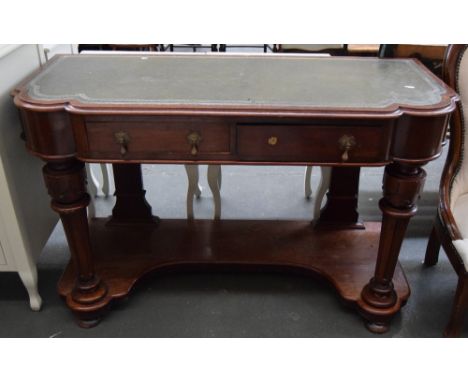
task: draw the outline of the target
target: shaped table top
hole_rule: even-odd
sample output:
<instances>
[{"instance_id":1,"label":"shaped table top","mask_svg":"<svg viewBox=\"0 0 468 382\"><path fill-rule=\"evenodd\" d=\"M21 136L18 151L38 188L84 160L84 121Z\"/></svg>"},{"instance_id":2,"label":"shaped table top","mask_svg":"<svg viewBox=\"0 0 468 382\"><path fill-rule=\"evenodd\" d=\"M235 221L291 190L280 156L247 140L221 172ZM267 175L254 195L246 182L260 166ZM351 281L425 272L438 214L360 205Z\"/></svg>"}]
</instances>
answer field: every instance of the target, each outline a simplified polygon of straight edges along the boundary
<instances>
[{"instance_id":1,"label":"shaped table top","mask_svg":"<svg viewBox=\"0 0 468 382\"><path fill-rule=\"evenodd\" d=\"M143 108L157 107L201 107L253 109L287 109L320 110L326 109L355 111L370 110L398 111L401 107L411 110L437 109L448 108L456 94L415 60L343 57L316 57L305 55L287 55L273 54L251 55L209 54L140 54L117 54L67 55L59 56L18 90L24 100L33 104L61 103L76 104L84 108L97 105L129 107L139 105Z\"/></svg>"}]
</instances>

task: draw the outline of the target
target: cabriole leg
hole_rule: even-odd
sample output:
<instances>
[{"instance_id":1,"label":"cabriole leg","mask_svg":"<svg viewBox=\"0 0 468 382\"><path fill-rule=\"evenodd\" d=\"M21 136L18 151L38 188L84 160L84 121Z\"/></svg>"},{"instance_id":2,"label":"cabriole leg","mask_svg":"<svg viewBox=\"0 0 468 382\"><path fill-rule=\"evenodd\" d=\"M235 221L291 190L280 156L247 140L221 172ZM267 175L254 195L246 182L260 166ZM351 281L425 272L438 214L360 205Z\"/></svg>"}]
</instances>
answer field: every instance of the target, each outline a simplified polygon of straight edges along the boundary
<instances>
[{"instance_id":1,"label":"cabriole leg","mask_svg":"<svg viewBox=\"0 0 468 382\"><path fill-rule=\"evenodd\" d=\"M28 293L30 302L30 306L33 311L39 311L42 306L42 300L39 294L38 289L38 279L37 270L36 266L32 266L27 270L22 270L18 272L21 279Z\"/></svg>"}]
</instances>

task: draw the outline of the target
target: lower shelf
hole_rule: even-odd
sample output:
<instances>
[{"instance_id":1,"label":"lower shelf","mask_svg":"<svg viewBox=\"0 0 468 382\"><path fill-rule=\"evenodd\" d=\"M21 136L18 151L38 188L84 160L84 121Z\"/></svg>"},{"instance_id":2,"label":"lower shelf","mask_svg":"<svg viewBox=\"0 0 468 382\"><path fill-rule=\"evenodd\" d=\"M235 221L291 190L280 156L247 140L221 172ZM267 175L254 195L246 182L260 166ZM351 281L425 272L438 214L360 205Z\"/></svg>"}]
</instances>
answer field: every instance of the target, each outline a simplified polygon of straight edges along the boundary
<instances>
[{"instance_id":1,"label":"lower shelf","mask_svg":"<svg viewBox=\"0 0 468 382\"><path fill-rule=\"evenodd\" d=\"M380 223L365 223L365 230L317 230L307 221L293 221L177 220L161 220L159 225L120 225L116 226L106 225L107 219L94 219L90 225L90 229L96 272L108 288L106 301L125 297L137 281L147 274L156 270L201 269L225 269L307 271L324 278L332 284L344 301L362 307L360 296L363 286L368 283L374 272L380 233ZM397 304L385 314L394 315L409 297L410 290L402 269L398 263L393 280L397 296ZM59 293L64 297L71 294L74 283L75 273L71 262L67 267L58 285Z\"/></svg>"}]
</instances>

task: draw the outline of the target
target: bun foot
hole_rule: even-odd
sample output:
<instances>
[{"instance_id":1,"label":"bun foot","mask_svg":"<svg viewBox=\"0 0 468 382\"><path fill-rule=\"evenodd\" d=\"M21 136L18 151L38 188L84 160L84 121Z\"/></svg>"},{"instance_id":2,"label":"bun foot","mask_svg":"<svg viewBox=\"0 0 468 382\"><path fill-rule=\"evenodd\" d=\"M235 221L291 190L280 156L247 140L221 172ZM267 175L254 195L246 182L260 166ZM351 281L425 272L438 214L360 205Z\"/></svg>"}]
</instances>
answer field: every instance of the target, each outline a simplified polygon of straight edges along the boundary
<instances>
[{"instance_id":1,"label":"bun foot","mask_svg":"<svg viewBox=\"0 0 468 382\"><path fill-rule=\"evenodd\" d=\"M103 313L104 312L101 311L97 312L79 313L75 312L75 316L78 326L85 329L89 329L94 327L98 325L101 321L103 316Z\"/></svg>"},{"instance_id":2,"label":"bun foot","mask_svg":"<svg viewBox=\"0 0 468 382\"><path fill-rule=\"evenodd\" d=\"M92 328L96 326L100 323L101 319L102 318L95 318L97 319L87 320L82 320L78 319L77 322L77 323L81 328L88 329Z\"/></svg>"},{"instance_id":3,"label":"bun foot","mask_svg":"<svg viewBox=\"0 0 468 382\"><path fill-rule=\"evenodd\" d=\"M373 333L380 334L386 333L389 329L389 324L384 322L378 322L370 321L366 321L365 324L366 328L371 332Z\"/></svg>"}]
</instances>

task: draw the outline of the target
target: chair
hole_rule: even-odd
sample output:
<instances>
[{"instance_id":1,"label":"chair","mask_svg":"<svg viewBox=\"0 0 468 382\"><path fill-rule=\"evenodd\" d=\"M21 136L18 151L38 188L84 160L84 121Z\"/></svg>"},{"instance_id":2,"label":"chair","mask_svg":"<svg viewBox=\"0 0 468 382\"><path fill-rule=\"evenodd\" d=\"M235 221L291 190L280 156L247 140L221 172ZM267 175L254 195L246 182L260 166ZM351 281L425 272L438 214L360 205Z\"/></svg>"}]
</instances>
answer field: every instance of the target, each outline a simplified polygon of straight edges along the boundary
<instances>
[{"instance_id":1,"label":"chair","mask_svg":"<svg viewBox=\"0 0 468 382\"><path fill-rule=\"evenodd\" d=\"M110 194L110 183L109 176L112 172L112 168L110 164L99 164L102 176L102 185L98 180L90 164L86 163L85 167L87 176L87 180L88 192L90 196L90 202L88 206L88 217L91 219L96 217L95 198L102 192L106 199Z\"/></svg>"},{"instance_id":2,"label":"chair","mask_svg":"<svg viewBox=\"0 0 468 382\"><path fill-rule=\"evenodd\" d=\"M198 165L185 165L185 169L188 177L187 204L187 219L194 219L193 200L201 197L202 190L199 184L199 169ZM208 165L207 176L208 184L213 196L214 210L213 219L220 219L221 215L221 198L220 193L222 178L221 169L221 165Z\"/></svg>"},{"instance_id":3,"label":"chair","mask_svg":"<svg viewBox=\"0 0 468 382\"><path fill-rule=\"evenodd\" d=\"M450 45L446 52L443 71L445 81L458 92L461 98L452 116L450 127L451 135L448 157L442 175L440 185L440 199L438 207L438 211L428 244L424 262L428 267L437 263L441 244L458 276L458 283L450 319L443 336L456 337L460 335L464 314L468 307L468 155L466 146L468 142L468 115L466 111L468 107L468 45Z\"/></svg>"}]
</instances>

